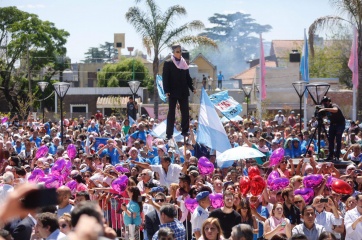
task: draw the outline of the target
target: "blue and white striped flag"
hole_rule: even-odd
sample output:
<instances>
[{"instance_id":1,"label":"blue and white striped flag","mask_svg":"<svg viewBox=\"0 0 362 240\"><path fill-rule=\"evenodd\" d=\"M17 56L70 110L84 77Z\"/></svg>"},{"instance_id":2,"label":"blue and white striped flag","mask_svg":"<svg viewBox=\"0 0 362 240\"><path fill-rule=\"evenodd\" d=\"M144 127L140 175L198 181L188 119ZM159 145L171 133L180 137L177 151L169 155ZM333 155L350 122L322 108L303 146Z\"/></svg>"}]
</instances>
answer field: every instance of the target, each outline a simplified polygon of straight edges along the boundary
<instances>
[{"instance_id":1,"label":"blue and white striped flag","mask_svg":"<svg viewBox=\"0 0 362 240\"><path fill-rule=\"evenodd\" d=\"M196 141L204 145L221 153L231 148L230 142L224 128L218 115L213 104L209 98L205 90L202 87L201 101L198 122L197 137Z\"/></svg>"},{"instance_id":2,"label":"blue and white striped flag","mask_svg":"<svg viewBox=\"0 0 362 240\"><path fill-rule=\"evenodd\" d=\"M162 101L165 102L167 101L167 98L165 92L164 94L163 83L162 76L157 74L156 78L156 82L159 96Z\"/></svg>"},{"instance_id":3,"label":"blue and white striped flag","mask_svg":"<svg viewBox=\"0 0 362 240\"><path fill-rule=\"evenodd\" d=\"M129 126L133 126L131 125L136 124L136 121L130 116L128 116L129 122Z\"/></svg>"}]
</instances>

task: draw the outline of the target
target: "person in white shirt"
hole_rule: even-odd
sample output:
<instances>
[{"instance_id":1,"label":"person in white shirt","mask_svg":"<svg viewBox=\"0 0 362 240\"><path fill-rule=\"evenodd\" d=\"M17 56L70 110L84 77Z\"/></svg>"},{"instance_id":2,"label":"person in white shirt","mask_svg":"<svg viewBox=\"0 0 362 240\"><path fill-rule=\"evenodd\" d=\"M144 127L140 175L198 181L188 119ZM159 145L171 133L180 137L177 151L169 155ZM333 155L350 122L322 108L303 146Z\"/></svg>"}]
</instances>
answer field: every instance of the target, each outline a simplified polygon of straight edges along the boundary
<instances>
[{"instance_id":1,"label":"person in white shirt","mask_svg":"<svg viewBox=\"0 0 362 240\"><path fill-rule=\"evenodd\" d=\"M201 237L202 229L202 225L209 215L208 209L207 208L211 205L209 195L210 193L207 191L202 191L196 195L196 199L198 203L198 205L192 214L191 218L192 232L194 235L195 233L195 238L198 239Z\"/></svg>"},{"instance_id":2,"label":"person in white shirt","mask_svg":"<svg viewBox=\"0 0 362 240\"><path fill-rule=\"evenodd\" d=\"M0 203L3 203L5 200L9 192L13 191L14 189L13 185L14 183L14 176L12 172L11 172L8 171L4 173L3 178L3 182L4 182L3 186L0 187Z\"/></svg>"},{"instance_id":3,"label":"person in white shirt","mask_svg":"<svg viewBox=\"0 0 362 240\"><path fill-rule=\"evenodd\" d=\"M314 198L312 206L315 207L316 211L316 216L315 223L324 226L325 230L329 232L333 232L335 230L335 226L339 226L343 224L343 219L339 214L337 209L335 205L331 199L327 198L323 198L323 196L318 196ZM327 206L331 209L333 213L325 211L325 206ZM320 200L325 200L327 199L328 202L324 202Z\"/></svg>"},{"instance_id":4,"label":"person in white shirt","mask_svg":"<svg viewBox=\"0 0 362 240\"><path fill-rule=\"evenodd\" d=\"M278 114L274 117L274 121L277 121L278 125L282 125L286 120L284 115L282 115L282 110L278 110Z\"/></svg>"},{"instance_id":5,"label":"person in white shirt","mask_svg":"<svg viewBox=\"0 0 362 240\"><path fill-rule=\"evenodd\" d=\"M346 236L345 240L360 240L362 235L362 193L360 193L356 195L357 205L356 207L346 212L344 220L345 220Z\"/></svg>"},{"instance_id":6,"label":"person in white shirt","mask_svg":"<svg viewBox=\"0 0 362 240\"><path fill-rule=\"evenodd\" d=\"M178 180L181 172L186 174L189 163L185 161L185 163L181 166L177 164L172 164L171 162L171 158L168 156L163 156L160 160L160 165L151 165L147 163L137 162L133 160L130 162L143 168L150 169L153 171L158 173L160 177L160 185L164 185L168 187L170 187L171 183L178 183Z\"/></svg>"}]
</instances>

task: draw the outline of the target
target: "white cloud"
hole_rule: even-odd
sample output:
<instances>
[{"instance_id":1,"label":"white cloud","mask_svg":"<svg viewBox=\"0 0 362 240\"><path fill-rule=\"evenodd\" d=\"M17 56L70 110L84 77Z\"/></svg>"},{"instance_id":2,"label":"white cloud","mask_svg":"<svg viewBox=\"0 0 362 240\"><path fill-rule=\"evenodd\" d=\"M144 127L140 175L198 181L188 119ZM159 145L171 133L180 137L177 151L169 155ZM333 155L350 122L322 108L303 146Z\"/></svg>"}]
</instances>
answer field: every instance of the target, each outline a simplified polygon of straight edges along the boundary
<instances>
[{"instance_id":1,"label":"white cloud","mask_svg":"<svg viewBox=\"0 0 362 240\"><path fill-rule=\"evenodd\" d=\"M45 8L45 5L41 4L29 4L25 5L21 5L17 7L20 9L40 9Z\"/></svg>"}]
</instances>

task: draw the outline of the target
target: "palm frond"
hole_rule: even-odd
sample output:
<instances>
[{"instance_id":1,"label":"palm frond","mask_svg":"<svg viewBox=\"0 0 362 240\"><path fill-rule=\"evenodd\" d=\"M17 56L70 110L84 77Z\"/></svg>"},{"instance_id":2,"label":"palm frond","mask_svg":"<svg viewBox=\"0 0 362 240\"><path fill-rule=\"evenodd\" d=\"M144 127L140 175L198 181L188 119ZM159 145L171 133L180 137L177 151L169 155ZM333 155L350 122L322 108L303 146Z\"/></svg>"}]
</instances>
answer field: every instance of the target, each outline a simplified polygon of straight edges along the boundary
<instances>
[{"instance_id":1,"label":"palm frond","mask_svg":"<svg viewBox=\"0 0 362 240\"><path fill-rule=\"evenodd\" d=\"M151 38L147 37L144 37L142 40L143 46L146 48L148 56L149 55L151 55L151 50L154 46L154 45Z\"/></svg>"},{"instance_id":2,"label":"palm frond","mask_svg":"<svg viewBox=\"0 0 362 240\"><path fill-rule=\"evenodd\" d=\"M187 45L191 45L195 46L196 45L200 45L204 46L211 47L216 50L218 50L218 46L216 42L213 40L207 37L203 36L185 36L181 38L176 41ZM169 44L172 45L173 43Z\"/></svg>"},{"instance_id":3,"label":"palm frond","mask_svg":"<svg viewBox=\"0 0 362 240\"><path fill-rule=\"evenodd\" d=\"M176 17L182 16L187 14L187 12L185 8L179 5L174 5L167 9L162 18L162 22L167 26L172 25L173 23L173 19Z\"/></svg>"},{"instance_id":4,"label":"palm frond","mask_svg":"<svg viewBox=\"0 0 362 240\"><path fill-rule=\"evenodd\" d=\"M125 16L127 21L134 26L135 30L139 33L144 37L146 36L150 36L154 35L154 32L152 26L152 20L147 17L146 13L142 12L139 8L135 7L131 7L127 12Z\"/></svg>"},{"instance_id":5,"label":"palm frond","mask_svg":"<svg viewBox=\"0 0 362 240\"><path fill-rule=\"evenodd\" d=\"M314 35L320 30L326 28L328 28L341 21L346 21L346 20L338 16L324 16L326 17L321 17L315 20L310 26L308 32L309 43L311 55L313 58L314 54Z\"/></svg>"}]
</instances>

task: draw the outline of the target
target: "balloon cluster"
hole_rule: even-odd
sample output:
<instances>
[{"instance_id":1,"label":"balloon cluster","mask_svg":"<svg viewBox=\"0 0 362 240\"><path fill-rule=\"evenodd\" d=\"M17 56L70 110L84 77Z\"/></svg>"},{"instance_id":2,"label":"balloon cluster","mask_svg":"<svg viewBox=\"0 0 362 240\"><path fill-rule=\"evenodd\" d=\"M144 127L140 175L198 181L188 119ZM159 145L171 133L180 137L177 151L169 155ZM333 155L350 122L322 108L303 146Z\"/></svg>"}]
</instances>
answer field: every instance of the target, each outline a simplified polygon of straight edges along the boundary
<instances>
[{"instance_id":1,"label":"balloon cluster","mask_svg":"<svg viewBox=\"0 0 362 240\"><path fill-rule=\"evenodd\" d=\"M239 183L240 191L245 197L250 190L250 192L253 196L257 196L260 195L265 188L266 184L264 180L260 175L260 171L257 166L253 166L248 168L248 177L244 176L241 178Z\"/></svg>"},{"instance_id":2,"label":"balloon cluster","mask_svg":"<svg viewBox=\"0 0 362 240\"><path fill-rule=\"evenodd\" d=\"M214 169L214 165L213 163L209 161L209 159L203 156L199 158L198 163L198 168L201 175L205 176L213 173Z\"/></svg>"},{"instance_id":3,"label":"balloon cluster","mask_svg":"<svg viewBox=\"0 0 362 240\"><path fill-rule=\"evenodd\" d=\"M120 194L124 192L126 190L128 182L128 177L125 175L123 175L121 176L116 179L112 181L111 185L112 189L119 193Z\"/></svg>"},{"instance_id":4,"label":"balloon cluster","mask_svg":"<svg viewBox=\"0 0 362 240\"><path fill-rule=\"evenodd\" d=\"M279 191L283 189L289 185L290 183L289 179L284 177L281 177L278 171L274 170L269 174L269 175L267 179L267 184L268 188L272 191Z\"/></svg>"},{"instance_id":5,"label":"balloon cluster","mask_svg":"<svg viewBox=\"0 0 362 240\"><path fill-rule=\"evenodd\" d=\"M326 186L330 188L335 192L339 194L351 195L353 192L353 188L346 182L341 179L339 179L335 178L331 176L327 178Z\"/></svg>"}]
</instances>

